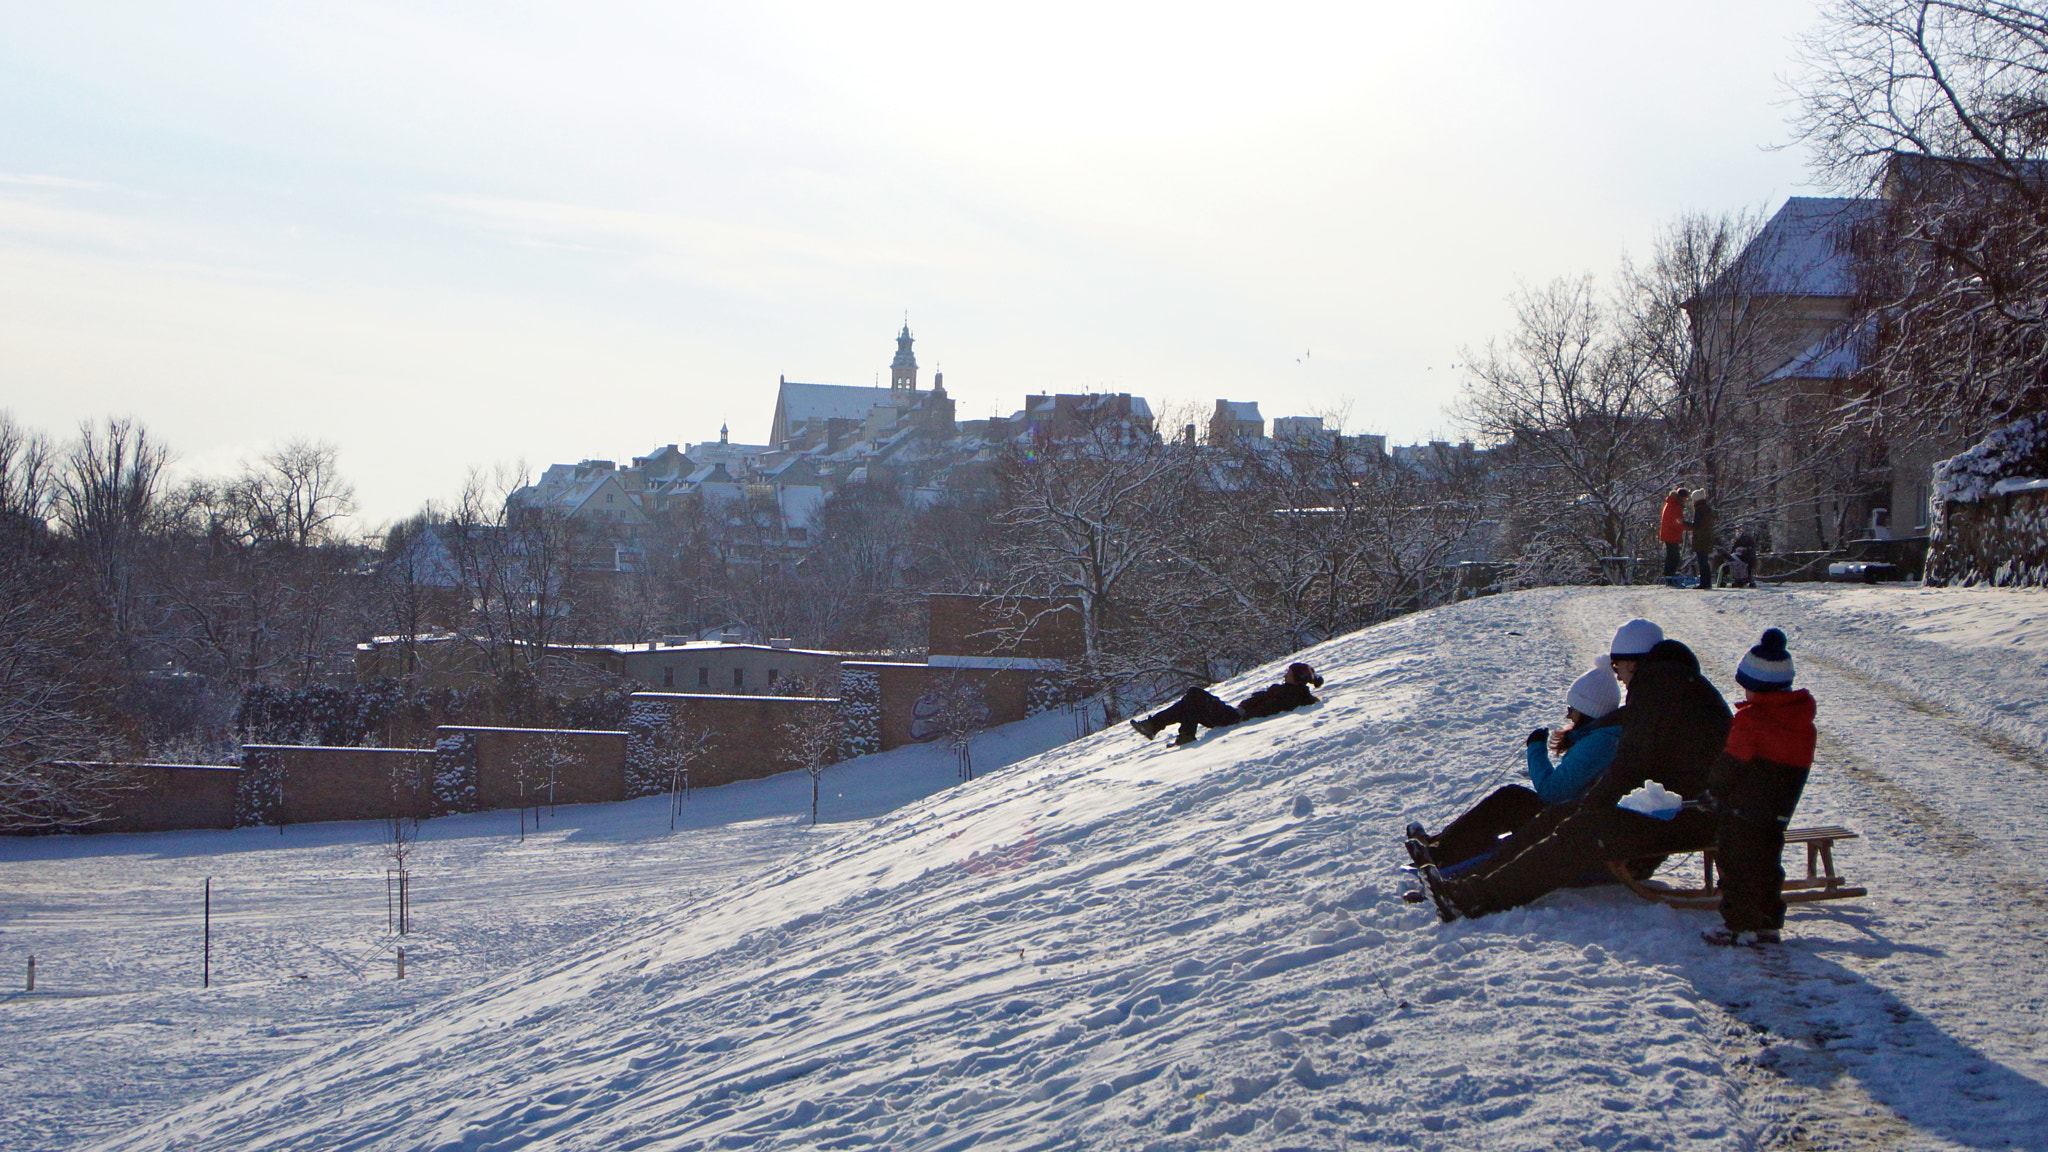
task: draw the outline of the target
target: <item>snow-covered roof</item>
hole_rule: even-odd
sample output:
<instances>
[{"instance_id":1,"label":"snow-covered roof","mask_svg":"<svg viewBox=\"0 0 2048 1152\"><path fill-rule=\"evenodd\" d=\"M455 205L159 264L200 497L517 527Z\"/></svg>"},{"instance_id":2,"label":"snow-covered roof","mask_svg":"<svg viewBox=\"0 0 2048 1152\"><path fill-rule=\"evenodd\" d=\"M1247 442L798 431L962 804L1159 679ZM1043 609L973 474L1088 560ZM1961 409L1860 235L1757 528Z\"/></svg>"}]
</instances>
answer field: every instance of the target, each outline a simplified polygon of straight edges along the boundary
<instances>
[{"instance_id":1,"label":"snow-covered roof","mask_svg":"<svg viewBox=\"0 0 2048 1152\"><path fill-rule=\"evenodd\" d=\"M883 387L848 386L787 382L780 385L778 401L786 420L793 425L807 420L827 418L864 419L874 406L891 402L891 389Z\"/></svg>"},{"instance_id":2,"label":"snow-covered roof","mask_svg":"<svg viewBox=\"0 0 2048 1152\"><path fill-rule=\"evenodd\" d=\"M1770 219L1708 295L1739 294L1847 296L1854 292L1853 265L1849 244L1851 229L1881 212L1885 202L1872 199L1792 197Z\"/></svg>"},{"instance_id":3,"label":"snow-covered roof","mask_svg":"<svg viewBox=\"0 0 2048 1152\"><path fill-rule=\"evenodd\" d=\"M1848 376L1862 367L1863 326L1843 326L1816 341L1766 377L1764 383L1792 379L1831 379Z\"/></svg>"},{"instance_id":4,"label":"snow-covered roof","mask_svg":"<svg viewBox=\"0 0 2048 1152\"><path fill-rule=\"evenodd\" d=\"M1218 400L1219 407L1234 421L1263 423L1263 418L1260 413L1256 402L1243 402Z\"/></svg>"}]
</instances>

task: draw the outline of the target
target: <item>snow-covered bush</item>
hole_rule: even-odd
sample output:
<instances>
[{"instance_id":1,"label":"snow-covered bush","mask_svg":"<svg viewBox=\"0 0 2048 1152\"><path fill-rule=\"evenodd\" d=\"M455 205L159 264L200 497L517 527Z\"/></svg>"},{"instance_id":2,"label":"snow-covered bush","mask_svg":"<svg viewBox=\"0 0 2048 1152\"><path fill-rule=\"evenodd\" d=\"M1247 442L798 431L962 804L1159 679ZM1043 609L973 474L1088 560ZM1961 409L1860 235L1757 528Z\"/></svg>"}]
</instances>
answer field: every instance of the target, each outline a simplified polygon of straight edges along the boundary
<instances>
[{"instance_id":1,"label":"snow-covered bush","mask_svg":"<svg viewBox=\"0 0 2048 1152\"><path fill-rule=\"evenodd\" d=\"M839 677L839 727L844 739L843 754L847 758L881 752L881 731L882 709L880 678L875 670L842 664Z\"/></svg>"},{"instance_id":2,"label":"snow-covered bush","mask_svg":"<svg viewBox=\"0 0 2048 1152\"><path fill-rule=\"evenodd\" d=\"M475 811L479 806L477 791L477 738L475 732L442 732L436 741L432 790L436 814L443 814Z\"/></svg>"}]
</instances>

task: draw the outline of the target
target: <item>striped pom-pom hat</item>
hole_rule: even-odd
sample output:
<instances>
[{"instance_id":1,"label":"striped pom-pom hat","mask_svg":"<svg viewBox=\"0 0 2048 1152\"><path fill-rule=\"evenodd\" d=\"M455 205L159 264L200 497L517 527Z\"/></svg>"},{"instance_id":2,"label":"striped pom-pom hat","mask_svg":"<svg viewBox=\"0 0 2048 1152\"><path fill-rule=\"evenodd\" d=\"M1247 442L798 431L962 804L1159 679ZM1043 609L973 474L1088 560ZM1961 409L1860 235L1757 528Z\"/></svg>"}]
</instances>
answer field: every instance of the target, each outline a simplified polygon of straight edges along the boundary
<instances>
[{"instance_id":1,"label":"striped pom-pom hat","mask_svg":"<svg viewBox=\"0 0 2048 1152\"><path fill-rule=\"evenodd\" d=\"M1780 629L1770 628L1763 633L1758 644L1751 648L1741 660L1736 671L1736 680L1742 687L1758 691L1772 691L1788 689L1793 685L1795 671L1793 661L1786 647L1786 637Z\"/></svg>"}]
</instances>

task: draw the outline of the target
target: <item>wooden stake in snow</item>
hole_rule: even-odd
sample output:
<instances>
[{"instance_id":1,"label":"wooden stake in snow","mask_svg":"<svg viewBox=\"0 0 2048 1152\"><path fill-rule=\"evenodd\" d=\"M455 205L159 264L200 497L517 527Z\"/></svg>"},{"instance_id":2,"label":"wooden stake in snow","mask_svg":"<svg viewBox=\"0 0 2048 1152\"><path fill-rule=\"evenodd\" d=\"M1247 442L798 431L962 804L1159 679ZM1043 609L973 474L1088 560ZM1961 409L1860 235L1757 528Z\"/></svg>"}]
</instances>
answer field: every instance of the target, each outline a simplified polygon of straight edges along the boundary
<instances>
[{"instance_id":1,"label":"wooden stake in snow","mask_svg":"<svg viewBox=\"0 0 2048 1152\"><path fill-rule=\"evenodd\" d=\"M27 974L26 991L32 993L35 988L36 962L35 958L32 954L28 959Z\"/></svg>"},{"instance_id":2,"label":"wooden stake in snow","mask_svg":"<svg viewBox=\"0 0 2048 1152\"><path fill-rule=\"evenodd\" d=\"M206 878L204 897L203 965L202 988L210 988L210 901L211 877Z\"/></svg>"},{"instance_id":3,"label":"wooden stake in snow","mask_svg":"<svg viewBox=\"0 0 2048 1152\"><path fill-rule=\"evenodd\" d=\"M405 975L405 950L402 946L397 949L396 958L396 977L400 980L404 979Z\"/></svg>"}]
</instances>

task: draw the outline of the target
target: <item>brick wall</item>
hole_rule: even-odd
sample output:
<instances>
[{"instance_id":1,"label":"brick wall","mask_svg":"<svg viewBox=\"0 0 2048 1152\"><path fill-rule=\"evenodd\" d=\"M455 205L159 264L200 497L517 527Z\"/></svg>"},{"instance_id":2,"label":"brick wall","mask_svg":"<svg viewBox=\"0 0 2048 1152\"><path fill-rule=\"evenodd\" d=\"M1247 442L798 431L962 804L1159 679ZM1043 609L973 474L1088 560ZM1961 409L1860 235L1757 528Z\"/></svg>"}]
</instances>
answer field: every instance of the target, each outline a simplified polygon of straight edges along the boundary
<instances>
[{"instance_id":1,"label":"brick wall","mask_svg":"<svg viewBox=\"0 0 2048 1152\"><path fill-rule=\"evenodd\" d=\"M309 746L247 745L244 750L244 770L238 775L237 824L281 824L380 819L410 815L433 815L431 791L435 758L432 750Z\"/></svg>"},{"instance_id":2,"label":"brick wall","mask_svg":"<svg viewBox=\"0 0 2048 1152\"><path fill-rule=\"evenodd\" d=\"M875 678L879 691L879 751L943 738L930 723L942 697L958 685L972 686L988 709L987 727L1023 719L1031 712L1032 690L1044 674L1027 670L950 668L925 665L870 662L848 663L842 669L857 669Z\"/></svg>"},{"instance_id":3,"label":"brick wall","mask_svg":"<svg viewBox=\"0 0 2048 1152\"><path fill-rule=\"evenodd\" d=\"M473 785L473 804L480 809L503 809L538 803L569 804L613 802L625 798L626 731L569 730L445 726L437 730L437 746L442 749L461 748L458 754L469 757L467 764L454 764L445 750L440 771L444 779L466 771Z\"/></svg>"},{"instance_id":4,"label":"brick wall","mask_svg":"<svg viewBox=\"0 0 2048 1152\"><path fill-rule=\"evenodd\" d=\"M225 829L234 827L236 785L241 772L232 766L154 764L113 765L94 763L77 765L79 771L98 773L113 767L130 777L134 787L113 794L111 807L102 819L69 830L84 832L151 832L190 829ZM72 765L50 765L51 771L64 771Z\"/></svg>"},{"instance_id":5,"label":"brick wall","mask_svg":"<svg viewBox=\"0 0 2048 1152\"><path fill-rule=\"evenodd\" d=\"M800 721L806 711L824 705L836 710L837 700L795 697L762 697L666 693L635 693L632 698L630 761L642 792L661 792L669 787L671 770L664 761L663 746L674 723L683 724L687 738L706 732L710 737L689 763L689 784L694 788L762 778L802 767L790 750L785 725Z\"/></svg>"}]
</instances>

